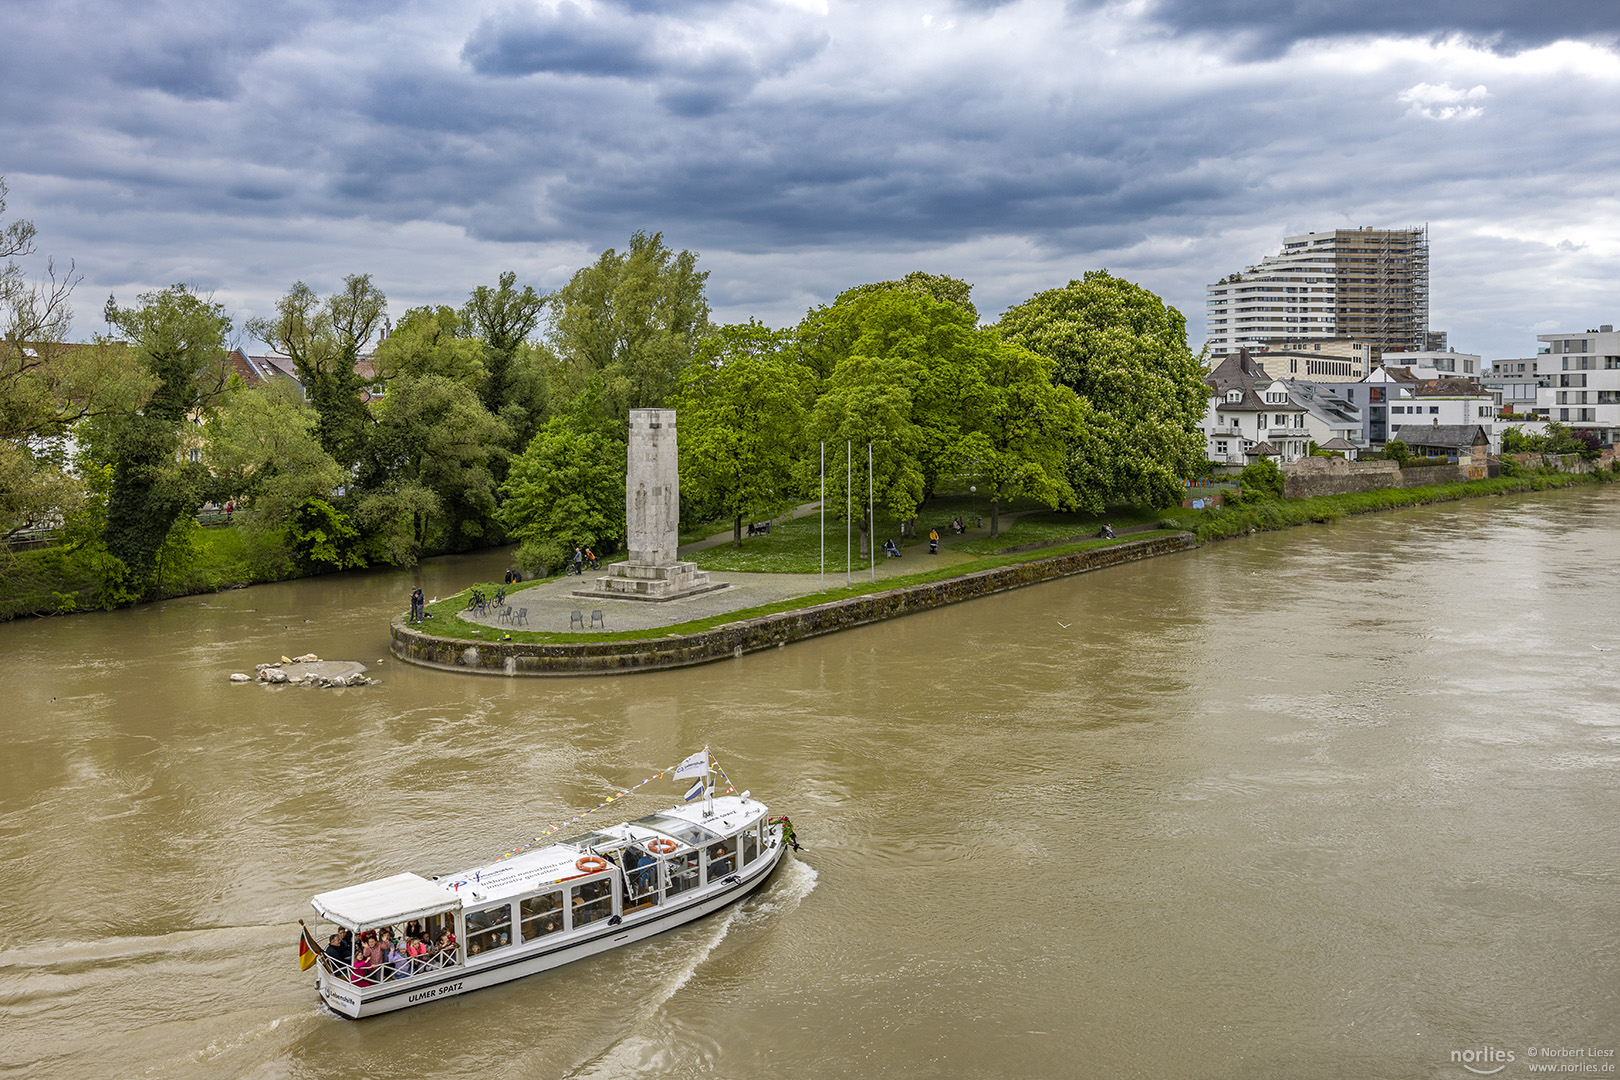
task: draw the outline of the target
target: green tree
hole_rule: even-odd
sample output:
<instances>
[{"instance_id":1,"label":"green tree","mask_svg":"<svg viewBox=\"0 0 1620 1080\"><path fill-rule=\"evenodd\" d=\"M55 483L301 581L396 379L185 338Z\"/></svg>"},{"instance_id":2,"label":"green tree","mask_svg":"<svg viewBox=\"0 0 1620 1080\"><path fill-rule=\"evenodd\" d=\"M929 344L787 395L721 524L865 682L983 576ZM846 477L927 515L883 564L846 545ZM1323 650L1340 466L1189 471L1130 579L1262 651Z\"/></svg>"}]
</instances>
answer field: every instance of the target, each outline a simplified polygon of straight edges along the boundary
<instances>
[{"instance_id":1,"label":"green tree","mask_svg":"<svg viewBox=\"0 0 1620 1080\"><path fill-rule=\"evenodd\" d=\"M460 314L473 335L481 340L483 363L487 376L481 389L481 396L486 409L497 416L511 401L510 373L513 362L538 325L543 309L549 298L536 293L532 286L516 289L514 271L500 273L496 288L481 285L475 288Z\"/></svg>"},{"instance_id":2,"label":"green tree","mask_svg":"<svg viewBox=\"0 0 1620 1080\"><path fill-rule=\"evenodd\" d=\"M709 306L703 291L708 272L696 270L697 255L689 251L673 252L664 244L662 233L632 235L629 252L605 251L592 266L580 269L550 300L549 340L565 368L570 391L576 395L593 377L601 380L604 415L622 419L630 408L665 407L697 342L709 329Z\"/></svg>"},{"instance_id":3,"label":"green tree","mask_svg":"<svg viewBox=\"0 0 1620 1080\"><path fill-rule=\"evenodd\" d=\"M1080 419L1080 405L1072 389L1052 383L1052 361L1002 339L993 331L980 331L971 380L962 402L969 429L958 451L965 464L981 480L991 501L991 538L999 536L999 510L1002 503L1018 497L1034 498L1054 508L1073 504L1075 496L1066 474L1068 450Z\"/></svg>"},{"instance_id":4,"label":"green tree","mask_svg":"<svg viewBox=\"0 0 1620 1080\"><path fill-rule=\"evenodd\" d=\"M1403 466L1411 459L1411 453L1407 444L1400 440L1390 440L1383 448L1382 455L1384 459L1394 461Z\"/></svg>"},{"instance_id":5,"label":"green tree","mask_svg":"<svg viewBox=\"0 0 1620 1080\"><path fill-rule=\"evenodd\" d=\"M442 375L398 377L377 409L377 420L358 474L362 495L356 516L384 535L381 544L391 561L413 563L427 549L461 551L491 543L497 490L492 467L509 435L505 426L485 408L473 388Z\"/></svg>"},{"instance_id":6,"label":"green tree","mask_svg":"<svg viewBox=\"0 0 1620 1080\"><path fill-rule=\"evenodd\" d=\"M188 286L176 285L159 292L142 294L138 307L121 308L110 298L106 310L109 321L133 350L140 365L156 380L151 395L140 409L111 416L90 440L91 452L113 466L103 537L109 552L128 568L134 590L150 594L158 552L180 519L195 512L208 478L203 466L182 452L182 425L197 419L223 394L230 381L224 340L232 324L219 304L200 298Z\"/></svg>"},{"instance_id":7,"label":"green tree","mask_svg":"<svg viewBox=\"0 0 1620 1080\"><path fill-rule=\"evenodd\" d=\"M321 498L311 497L298 508L289 530L292 551L308 566L333 570L352 569L366 564L360 549L361 535L346 515Z\"/></svg>"},{"instance_id":8,"label":"green tree","mask_svg":"<svg viewBox=\"0 0 1620 1080\"><path fill-rule=\"evenodd\" d=\"M371 420L361 393L368 379L356 369L360 356L384 322L387 304L385 295L374 286L369 275L349 275L339 291L322 300L304 282L296 282L276 306L276 317L250 320L246 329L292 359L301 383L318 416L317 430L322 446L345 468L361 459Z\"/></svg>"},{"instance_id":9,"label":"green tree","mask_svg":"<svg viewBox=\"0 0 1620 1080\"><path fill-rule=\"evenodd\" d=\"M720 328L699 344L692 362L685 370L675 402L680 421L681 486L683 498L715 508L733 519L735 547L741 547L743 517L772 517L795 502L795 472L803 447L808 374L781 356L790 333L772 330L754 321Z\"/></svg>"},{"instance_id":10,"label":"green tree","mask_svg":"<svg viewBox=\"0 0 1620 1080\"><path fill-rule=\"evenodd\" d=\"M211 475L210 495L217 500L231 499L254 512L245 518L246 527L266 532L284 529L311 499L328 499L347 480L347 474L324 449L316 436L317 416L295 386L283 379L252 388L230 393L203 427L203 458Z\"/></svg>"},{"instance_id":11,"label":"green tree","mask_svg":"<svg viewBox=\"0 0 1620 1080\"><path fill-rule=\"evenodd\" d=\"M454 308L442 306L411 308L377 345L374 353L373 366L378 377L387 382L403 377L442 376L465 384L481 394L488 379L482 343L468 336L469 326Z\"/></svg>"},{"instance_id":12,"label":"green tree","mask_svg":"<svg viewBox=\"0 0 1620 1080\"><path fill-rule=\"evenodd\" d=\"M69 435L74 425L87 419L138 409L157 383L137 362L133 351L117 343L71 345L65 341L72 317L70 298L79 277L71 270L60 276L49 260L42 275L32 279L19 261L35 254L36 229L28 220L11 220L0 231L0 351L0 539L78 511L85 487L72 471ZM6 186L0 178L0 220L6 207ZM9 559L9 549L0 548L0 571Z\"/></svg>"},{"instance_id":13,"label":"green tree","mask_svg":"<svg viewBox=\"0 0 1620 1080\"><path fill-rule=\"evenodd\" d=\"M497 514L510 535L523 542L520 562L527 570L557 564L563 552L578 546L600 549L621 541L625 534L625 481L628 447L596 418L600 392L595 383L588 385L570 414L551 418L513 463L504 490L506 497Z\"/></svg>"},{"instance_id":14,"label":"green tree","mask_svg":"<svg viewBox=\"0 0 1620 1080\"><path fill-rule=\"evenodd\" d=\"M1151 292L1099 269L1062 288L1044 291L1005 312L998 324L1007 338L1055 361L1055 381L1074 390L1085 406L1070 463L1070 477L1079 502L1092 511L1113 500L1152 506L1168 505L1180 495L1181 478L1200 467L1205 445L1198 429L1208 400L1201 360L1188 349L1184 316Z\"/></svg>"}]
</instances>

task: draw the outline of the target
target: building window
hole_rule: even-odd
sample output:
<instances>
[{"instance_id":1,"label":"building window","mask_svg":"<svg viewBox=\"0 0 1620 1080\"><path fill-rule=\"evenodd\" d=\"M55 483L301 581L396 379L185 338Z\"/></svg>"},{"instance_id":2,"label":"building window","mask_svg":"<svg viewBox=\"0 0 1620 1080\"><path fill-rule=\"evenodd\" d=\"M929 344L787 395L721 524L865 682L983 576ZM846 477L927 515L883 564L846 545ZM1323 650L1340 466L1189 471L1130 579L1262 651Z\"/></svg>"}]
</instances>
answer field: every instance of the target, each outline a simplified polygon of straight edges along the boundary
<instances>
[{"instance_id":1,"label":"building window","mask_svg":"<svg viewBox=\"0 0 1620 1080\"><path fill-rule=\"evenodd\" d=\"M1215 444L1216 455L1225 457L1228 453L1228 443L1225 441L1217 441Z\"/></svg>"},{"instance_id":2,"label":"building window","mask_svg":"<svg viewBox=\"0 0 1620 1080\"><path fill-rule=\"evenodd\" d=\"M1440 410L1438 406L1430 406L1428 410L1429 414L1438 414Z\"/></svg>"}]
</instances>

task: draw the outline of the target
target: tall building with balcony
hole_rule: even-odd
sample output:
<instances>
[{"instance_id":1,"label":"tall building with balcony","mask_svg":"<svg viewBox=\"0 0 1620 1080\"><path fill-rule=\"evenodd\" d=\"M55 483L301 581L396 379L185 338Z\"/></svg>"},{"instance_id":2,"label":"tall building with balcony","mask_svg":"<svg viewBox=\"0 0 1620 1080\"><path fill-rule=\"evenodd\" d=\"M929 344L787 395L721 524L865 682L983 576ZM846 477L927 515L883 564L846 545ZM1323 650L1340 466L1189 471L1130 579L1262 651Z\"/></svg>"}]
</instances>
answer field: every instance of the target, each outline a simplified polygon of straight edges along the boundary
<instances>
[{"instance_id":1,"label":"tall building with balcony","mask_svg":"<svg viewBox=\"0 0 1620 1080\"><path fill-rule=\"evenodd\" d=\"M1537 388L1537 410L1547 418L1576 428L1596 430L1602 443L1613 444L1620 435L1620 335L1610 323L1595 330L1538 335L1538 340L1546 344L1547 354L1538 356L1536 362L1538 372L1544 374L1548 385Z\"/></svg>"},{"instance_id":2,"label":"tall building with balcony","mask_svg":"<svg viewBox=\"0 0 1620 1080\"><path fill-rule=\"evenodd\" d=\"M1384 350L1426 351L1445 338L1428 327L1429 256L1426 226L1402 229L1345 229L1286 237L1280 253L1206 287L1207 345L1214 358L1284 340L1300 342L1339 338L1370 343L1376 362Z\"/></svg>"}]
</instances>

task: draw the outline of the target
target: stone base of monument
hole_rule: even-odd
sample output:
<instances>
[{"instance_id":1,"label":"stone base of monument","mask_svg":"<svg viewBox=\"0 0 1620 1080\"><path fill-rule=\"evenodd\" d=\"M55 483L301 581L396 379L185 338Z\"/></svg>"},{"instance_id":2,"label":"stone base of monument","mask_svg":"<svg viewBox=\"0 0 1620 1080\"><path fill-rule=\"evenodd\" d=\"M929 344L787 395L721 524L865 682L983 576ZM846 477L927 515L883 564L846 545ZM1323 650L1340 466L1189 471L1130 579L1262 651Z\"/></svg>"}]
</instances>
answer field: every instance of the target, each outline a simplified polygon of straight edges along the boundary
<instances>
[{"instance_id":1,"label":"stone base of monument","mask_svg":"<svg viewBox=\"0 0 1620 1080\"><path fill-rule=\"evenodd\" d=\"M682 562L658 566L627 562L610 563L607 574L596 578L596 588L587 590L574 590L573 595L582 597L652 601L672 601L729 587L727 582L711 582L708 571L700 570L694 563Z\"/></svg>"}]
</instances>

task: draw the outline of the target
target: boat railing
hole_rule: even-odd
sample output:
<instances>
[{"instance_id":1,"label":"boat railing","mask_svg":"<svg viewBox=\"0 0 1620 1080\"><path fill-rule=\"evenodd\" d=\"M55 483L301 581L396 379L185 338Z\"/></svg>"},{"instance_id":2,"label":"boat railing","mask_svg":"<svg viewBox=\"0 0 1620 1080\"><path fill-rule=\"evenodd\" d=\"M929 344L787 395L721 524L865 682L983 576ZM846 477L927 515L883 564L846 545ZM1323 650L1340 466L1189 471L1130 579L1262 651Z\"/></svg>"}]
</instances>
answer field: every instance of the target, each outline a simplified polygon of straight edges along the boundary
<instances>
[{"instance_id":1,"label":"boat railing","mask_svg":"<svg viewBox=\"0 0 1620 1080\"><path fill-rule=\"evenodd\" d=\"M344 961L327 954L322 954L321 963L328 973L337 978L360 987L375 985L457 967L459 962L454 952L436 952L424 956L409 958L399 963L386 963L375 967L368 964L358 971L352 962Z\"/></svg>"}]
</instances>

